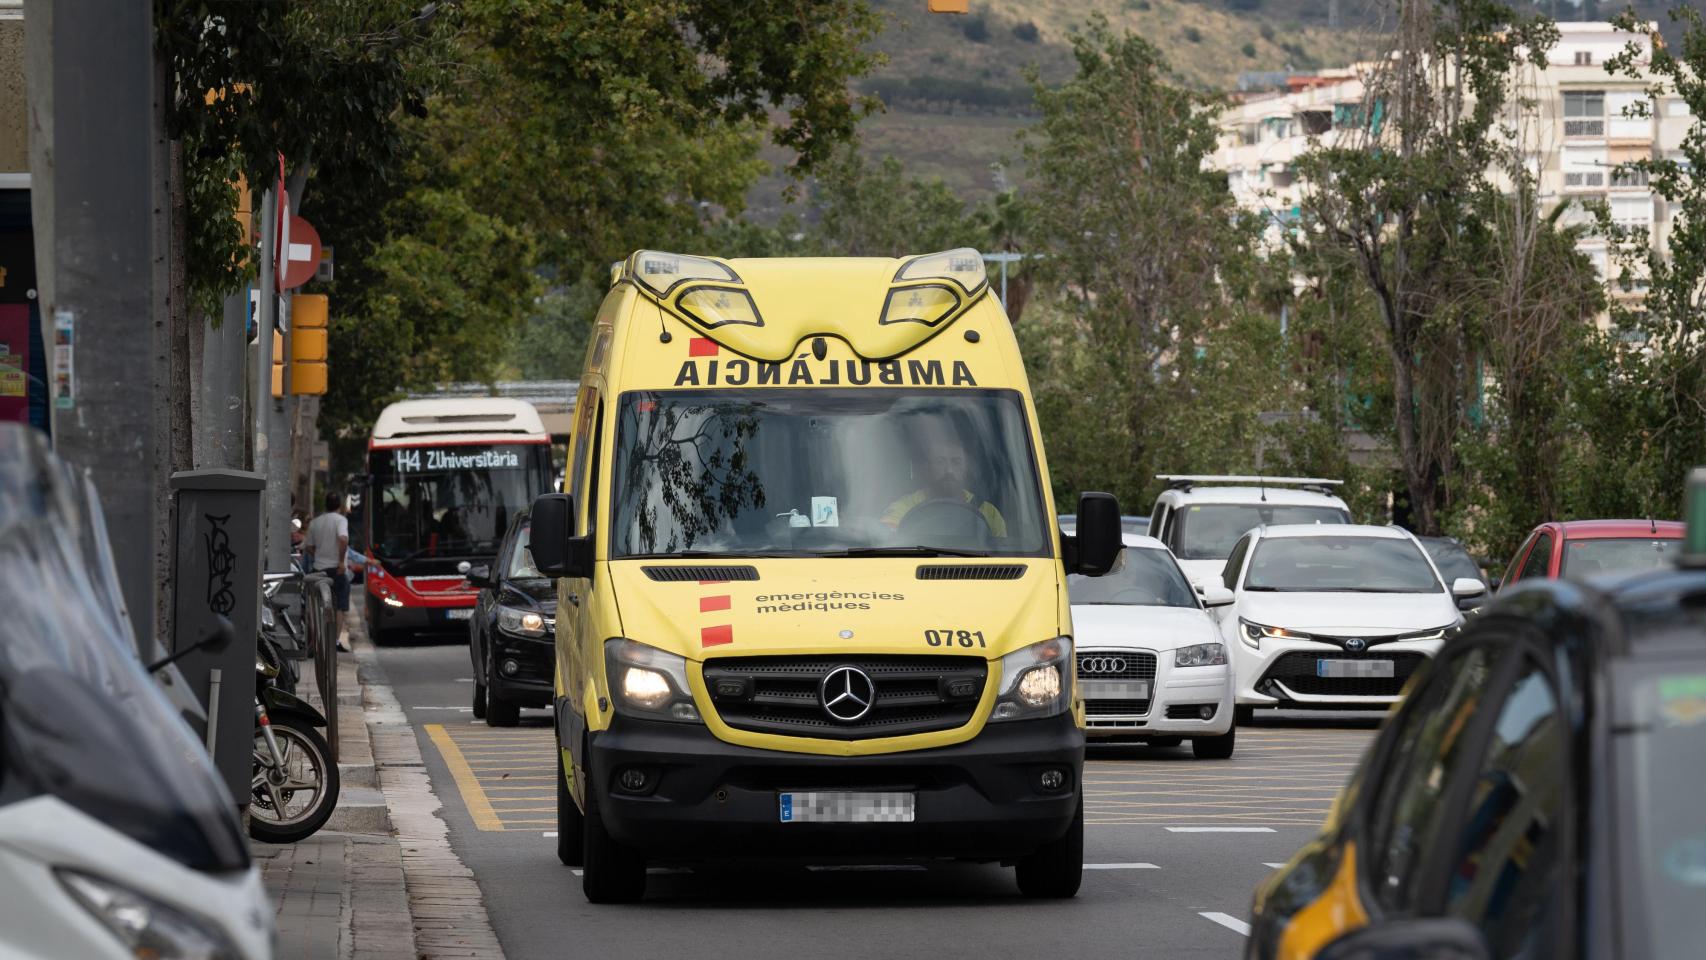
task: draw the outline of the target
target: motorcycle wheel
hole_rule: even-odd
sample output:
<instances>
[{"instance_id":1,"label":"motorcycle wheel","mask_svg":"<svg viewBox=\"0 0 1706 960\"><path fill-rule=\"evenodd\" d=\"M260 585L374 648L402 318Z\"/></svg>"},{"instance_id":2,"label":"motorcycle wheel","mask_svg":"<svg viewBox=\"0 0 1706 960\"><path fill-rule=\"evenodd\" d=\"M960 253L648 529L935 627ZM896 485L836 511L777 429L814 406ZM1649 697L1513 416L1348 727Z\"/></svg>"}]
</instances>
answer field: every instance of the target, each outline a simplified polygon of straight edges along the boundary
<instances>
[{"instance_id":1,"label":"motorcycle wheel","mask_svg":"<svg viewBox=\"0 0 1706 960\"><path fill-rule=\"evenodd\" d=\"M256 841L278 844L295 842L311 835L323 826L335 809L340 787L337 766L331 762L328 746L319 732L304 720L291 715L272 720L271 728L284 759L285 773L282 783L274 783L266 762L270 757L264 738L257 729L254 742L255 763L249 812L249 835Z\"/></svg>"}]
</instances>

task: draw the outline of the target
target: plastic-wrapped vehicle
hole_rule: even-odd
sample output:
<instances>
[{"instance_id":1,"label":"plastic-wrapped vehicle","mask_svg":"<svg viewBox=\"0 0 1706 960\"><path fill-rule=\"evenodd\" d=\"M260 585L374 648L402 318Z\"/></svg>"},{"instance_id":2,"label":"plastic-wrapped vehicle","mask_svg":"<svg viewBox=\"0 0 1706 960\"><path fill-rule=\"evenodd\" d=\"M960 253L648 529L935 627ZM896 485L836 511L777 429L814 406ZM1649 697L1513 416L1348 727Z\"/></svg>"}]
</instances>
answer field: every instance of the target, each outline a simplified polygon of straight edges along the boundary
<instances>
[{"instance_id":1,"label":"plastic-wrapped vehicle","mask_svg":"<svg viewBox=\"0 0 1706 960\"><path fill-rule=\"evenodd\" d=\"M0 611L0 778L0 956L22 958L175 956L246 960L271 957L271 908L241 831L236 806L181 712L142 664L124 609L90 485L51 453L41 435L27 428L0 424Z\"/></svg>"}]
</instances>

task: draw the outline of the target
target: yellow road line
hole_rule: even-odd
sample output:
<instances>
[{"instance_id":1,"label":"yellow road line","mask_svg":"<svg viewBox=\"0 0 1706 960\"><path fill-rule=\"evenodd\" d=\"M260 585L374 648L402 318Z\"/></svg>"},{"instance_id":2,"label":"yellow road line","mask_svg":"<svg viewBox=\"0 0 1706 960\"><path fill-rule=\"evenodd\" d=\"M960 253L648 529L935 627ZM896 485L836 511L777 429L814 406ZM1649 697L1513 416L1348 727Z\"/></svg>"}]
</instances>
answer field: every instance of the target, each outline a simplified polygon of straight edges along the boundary
<instances>
[{"instance_id":1,"label":"yellow road line","mask_svg":"<svg viewBox=\"0 0 1706 960\"><path fill-rule=\"evenodd\" d=\"M459 791L476 828L482 831L501 831L507 829L498 817L459 748L442 724L428 724L423 728L438 748Z\"/></svg>"}]
</instances>

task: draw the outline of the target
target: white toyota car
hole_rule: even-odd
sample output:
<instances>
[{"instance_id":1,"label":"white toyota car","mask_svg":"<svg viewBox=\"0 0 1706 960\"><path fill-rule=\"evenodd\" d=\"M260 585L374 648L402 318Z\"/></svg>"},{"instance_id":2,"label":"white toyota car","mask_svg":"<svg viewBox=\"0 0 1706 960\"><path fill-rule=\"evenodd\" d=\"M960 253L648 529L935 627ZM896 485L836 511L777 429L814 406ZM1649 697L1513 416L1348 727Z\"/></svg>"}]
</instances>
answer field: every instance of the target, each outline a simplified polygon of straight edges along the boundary
<instances>
[{"instance_id":1,"label":"white toyota car","mask_svg":"<svg viewBox=\"0 0 1706 960\"><path fill-rule=\"evenodd\" d=\"M1102 577L1068 576L1068 585L1077 650L1077 671L1086 709L1088 738L1144 740L1154 745L1176 745L1188 738L1198 759L1226 759L1232 755L1235 741L1232 675L1227 651L1206 608L1210 604L1232 602L1231 591L1210 588L1202 597L1195 592L1174 557L1158 539L1127 534L1126 546L1111 572Z\"/></svg>"},{"instance_id":2,"label":"white toyota car","mask_svg":"<svg viewBox=\"0 0 1706 960\"><path fill-rule=\"evenodd\" d=\"M1231 589L1234 602L1214 611L1235 667L1237 718L1246 721L1255 707L1384 709L1398 701L1409 676L1463 623L1457 599L1481 594L1486 588L1477 580L1459 577L1448 587L1414 535L1396 527L1309 524L1258 527L1244 534L1232 549L1220 581L1199 581L1199 590Z\"/></svg>"}]
</instances>

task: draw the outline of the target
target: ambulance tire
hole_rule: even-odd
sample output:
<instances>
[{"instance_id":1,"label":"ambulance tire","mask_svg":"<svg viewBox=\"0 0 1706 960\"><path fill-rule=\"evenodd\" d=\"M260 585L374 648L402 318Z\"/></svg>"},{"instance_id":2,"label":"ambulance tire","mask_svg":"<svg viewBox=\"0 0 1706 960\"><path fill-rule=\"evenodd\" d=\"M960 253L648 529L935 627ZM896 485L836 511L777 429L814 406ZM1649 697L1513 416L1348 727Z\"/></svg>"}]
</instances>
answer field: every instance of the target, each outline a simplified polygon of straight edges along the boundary
<instances>
[{"instance_id":1,"label":"ambulance tire","mask_svg":"<svg viewBox=\"0 0 1706 960\"><path fill-rule=\"evenodd\" d=\"M1034 899L1063 899L1075 896L1081 885L1083 865L1083 845L1084 827L1082 794L1080 794L1077 811L1071 825L1062 837L1049 843L1030 856L1019 861L1016 866L1017 885L1024 896Z\"/></svg>"},{"instance_id":2,"label":"ambulance tire","mask_svg":"<svg viewBox=\"0 0 1706 960\"><path fill-rule=\"evenodd\" d=\"M562 758L562 751L558 747L557 804L557 855L563 865L573 867L582 866L584 861L584 819L567 786L566 772Z\"/></svg>"},{"instance_id":3,"label":"ambulance tire","mask_svg":"<svg viewBox=\"0 0 1706 960\"><path fill-rule=\"evenodd\" d=\"M586 808L584 817L583 866L583 892L589 903L606 904L635 902L643 898L647 882L647 866L643 855L613 838L604 826L598 807L596 790L590 786L585 790Z\"/></svg>"}]
</instances>

